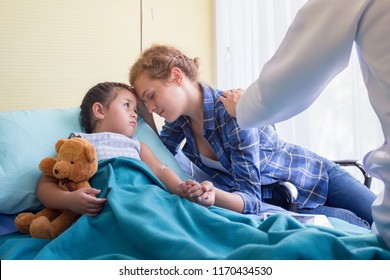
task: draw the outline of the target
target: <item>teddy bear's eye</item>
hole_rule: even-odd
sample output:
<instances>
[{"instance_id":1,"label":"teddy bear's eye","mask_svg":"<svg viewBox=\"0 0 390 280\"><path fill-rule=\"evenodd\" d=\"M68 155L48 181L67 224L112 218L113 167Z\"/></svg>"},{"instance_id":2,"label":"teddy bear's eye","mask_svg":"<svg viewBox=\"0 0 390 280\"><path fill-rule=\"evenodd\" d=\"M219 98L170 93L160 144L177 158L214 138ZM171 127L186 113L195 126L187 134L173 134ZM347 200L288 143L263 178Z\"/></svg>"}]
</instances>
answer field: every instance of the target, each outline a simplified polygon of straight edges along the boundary
<instances>
[{"instance_id":1,"label":"teddy bear's eye","mask_svg":"<svg viewBox=\"0 0 390 280\"><path fill-rule=\"evenodd\" d=\"M74 164L74 162L72 161L69 163Z\"/></svg>"}]
</instances>

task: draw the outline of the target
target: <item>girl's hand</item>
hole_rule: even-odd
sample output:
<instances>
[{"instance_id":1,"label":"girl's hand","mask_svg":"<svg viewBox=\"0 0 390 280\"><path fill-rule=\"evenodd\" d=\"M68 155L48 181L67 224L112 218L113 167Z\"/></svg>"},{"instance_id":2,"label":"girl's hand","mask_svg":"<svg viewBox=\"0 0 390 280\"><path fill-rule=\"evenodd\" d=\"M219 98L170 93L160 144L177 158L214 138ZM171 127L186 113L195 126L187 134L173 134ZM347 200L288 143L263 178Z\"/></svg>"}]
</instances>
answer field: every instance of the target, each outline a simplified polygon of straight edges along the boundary
<instances>
[{"instance_id":1,"label":"girl's hand","mask_svg":"<svg viewBox=\"0 0 390 280\"><path fill-rule=\"evenodd\" d=\"M102 209L104 205L107 200L106 198L97 198L94 196L100 193L100 189L90 188L82 188L73 192L67 193L66 199L68 208L66 209L78 214L83 215L83 214L91 216L96 216Z\"/></svg>"},{"instance_id":2,"label":"girl's hand","mask_svg":"<svg viewBox=\"0 0 390 280\"><path fill-rule=\"evenodd\" d=\"M177 192L179 196L183 198L187 198L189 200L193 202L196 201L190 195L189 197L189 192L188 192L191 187L195 181L190 180L186 180L186 181L179 184L177 188Z\"/></svg>"},{"instance_id":3,"label":"girl's hand","mask_svg":"<svg viewBox=\"0 0 390 280\"><path fill-rule=\"evenodd\" d=\"M204 192L202 189L201 185L197 182L189 179L185 181L185 185L186 191L184 191L184 193L185 197L191 201L196 202L203 193Z\"/></svg>"}]
</instances>

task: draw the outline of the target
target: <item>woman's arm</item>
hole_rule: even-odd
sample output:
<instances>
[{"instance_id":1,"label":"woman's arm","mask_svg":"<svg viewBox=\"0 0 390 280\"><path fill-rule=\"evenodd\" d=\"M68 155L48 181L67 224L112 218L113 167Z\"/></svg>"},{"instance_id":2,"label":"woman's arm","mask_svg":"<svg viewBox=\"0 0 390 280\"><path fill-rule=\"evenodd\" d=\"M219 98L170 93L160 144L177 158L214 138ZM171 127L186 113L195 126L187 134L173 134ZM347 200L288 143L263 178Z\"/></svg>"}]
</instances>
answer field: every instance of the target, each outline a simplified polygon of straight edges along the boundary
<instances>
[{"instance_id":1,"label":"woman's arm","mask_svg":"<svg viewBox=\"0 0 390 280\"><path fill-rule=\"evenodd\" d=\"M236 212L243 213L244 209L244 201L242 197L239 194L235 193L231 193L215 188L215 202L214 204L220 207L228 209Z\"/></svg>"},{"instance_id":2,"label":"woman's arm","mask_svg":"<svg viewBox=\"0 0 390 280\"><path fill-rule=\"evenodd\" d=\"M261 187L261 178L260 139L261 135L258 129L243 130L239 128L236 120L227 113L226 114L224 120L224 132L227 137L230 149L227 155L231 163L229 172L230 171L234 179L232 188L236 190L232 194L237 196L243 201L243 213L248 214L256 214L260 211L262 198ZM223 201L235 203L225 195ZM235 202L239 201L237 197L233 197ZM229 166L224 167L229 169Z\"/></svg>"},{"instance_id":3,"label":"woman's arm","mask_svg":"<svg viewBox=\"0 0 390 280\"><path fill-rule=\"evenodd\" d=\"M49 208L69 210L76 213L81 215L84 214L88 215L93 216L97 215L101 210L107 200L104 198L97 198L93 196L100 193L100 189L88 188L84 188L71 192L64 191L57 187L58 181L54 178L44 175L42 175L39 181L36 192L39 199L45 207Z\"/></svg>"},{"instance_id":4,"label":"woman's arm","mask_svg":"<svg viewBox=\"0 0 390 280\"><path fill-rule=\"evenodd\" d=\"M181 196L186 197L190 200L207 207L214 205L231 210L237 212L242 213L244 209L244 200L239 194L226 192L215 187L212 182L208 181L204 181L200 184L195 181L191 180L187 180L180 185L179 192Z\"/></svg>"}]
</instances>

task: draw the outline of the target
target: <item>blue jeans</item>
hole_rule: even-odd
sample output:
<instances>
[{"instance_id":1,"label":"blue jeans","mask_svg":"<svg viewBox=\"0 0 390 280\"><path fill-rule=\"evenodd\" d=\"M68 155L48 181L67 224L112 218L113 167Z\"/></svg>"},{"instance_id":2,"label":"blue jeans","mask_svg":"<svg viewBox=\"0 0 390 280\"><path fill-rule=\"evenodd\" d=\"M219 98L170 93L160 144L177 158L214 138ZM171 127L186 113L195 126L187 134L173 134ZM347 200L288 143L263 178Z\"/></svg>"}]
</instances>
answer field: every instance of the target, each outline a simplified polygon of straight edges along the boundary
<instances>
[{"instance_id":1,"label":"blue jeans","mask_svg":"<svg viewBox=\"0 0 390 280\"><path fill-rule=\"evenodd\" d=\"M314 209L299 209L297 213L318 214L323 214L330 217L338 218L362 227L369 228L373 222L371 207L376 195L358 180L338 165L326 159L324 159L328 171L329 179L328 195L325 204Z\"/></svg>"}]
</instances>

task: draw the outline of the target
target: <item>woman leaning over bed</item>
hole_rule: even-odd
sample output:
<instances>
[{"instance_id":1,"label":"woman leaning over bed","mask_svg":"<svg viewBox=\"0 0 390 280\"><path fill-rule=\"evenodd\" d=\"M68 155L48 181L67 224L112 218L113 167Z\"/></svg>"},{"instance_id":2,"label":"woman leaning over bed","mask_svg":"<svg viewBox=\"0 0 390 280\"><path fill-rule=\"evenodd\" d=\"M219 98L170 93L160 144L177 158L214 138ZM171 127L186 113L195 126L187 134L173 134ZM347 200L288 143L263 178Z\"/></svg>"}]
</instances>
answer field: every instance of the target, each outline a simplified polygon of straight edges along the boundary
<instances>
[{"instance_id":1,"label":"woman leaning over bed","mask_svg":"<svg viewBox=\"0 0 390 280\"><path fill-rule=\"evenodd\" d=\"M134 87L139 98L145 104L146 108L139 107L144 118L152 127L156 128L151 113L155 113L167 120L160 133L161 140L172 153L176 154L183 140L187 140L183 148L184 154L198 167L213 178L213 182L217 189L215 193L215 204L233 210L247 214L260 214L264 209L264 201L274 203L278 199L261 187L278 181L290 181L298 187L299 213L321 214L342 219L353 224L369 228L372 222L371 207L375 195L355 178L334 163L302 147L287 143L280 139L272 126L267 126L250 129L240 129L235 119L229 115L220 100L222 92L208 85L198 81L198 58L190 59L182 51L170 46L154 45L141 54L130 70L129 81Z\"/></svg>"},{"instance_id":2,"label":"woman leaning over bed","mask_svg":"<svg viewBox=\"0 0 390 280\"><path fill-rule=\"evenodd\" d=\"M137 140L133 136L137 128L137 99L131 88L127 85L122 83L106 82L98 84L90 89L85 96L81 104L80 121L86 133L76 132L72 133L71 137L82 137L89 141L95 148L99 160L122 156L134 158L142 160L169 190L173 194L181 195L178 189L183 188L191 191L191 196L186 197L190 200L204 206L214 205L214 188L211 182L205 181L200 184L192 180L182 181L172 170L161 163L146 144ZM82 189L72 192L65 192L56 187L57 183L55 179L43 175L38 185L37 190L38 197L46 207L60 209L67 209L77 213L94 216L99 213L107 199L90 196L100 193L98 189Z\"/></svg>"}]
</instances>

